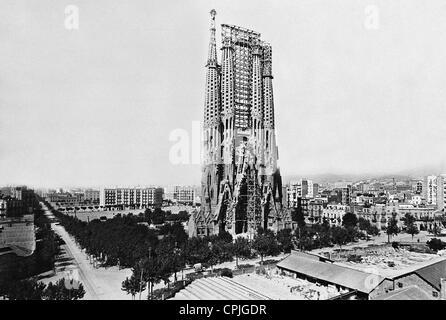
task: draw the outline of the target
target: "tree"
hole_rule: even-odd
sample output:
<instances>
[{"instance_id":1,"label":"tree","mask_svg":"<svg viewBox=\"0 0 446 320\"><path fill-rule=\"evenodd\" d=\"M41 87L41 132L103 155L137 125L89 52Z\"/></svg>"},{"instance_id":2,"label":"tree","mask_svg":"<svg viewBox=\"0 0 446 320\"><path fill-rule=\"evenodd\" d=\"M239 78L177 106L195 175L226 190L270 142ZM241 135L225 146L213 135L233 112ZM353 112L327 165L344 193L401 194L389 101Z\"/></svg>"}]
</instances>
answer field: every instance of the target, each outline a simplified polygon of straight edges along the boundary
<instances>
[{"instance_id":1,"label":"tree","mask_svg":"<svg viewBox=\"0 0 446 320\"><path fill-rule=\"evenodd\" d=\"M301 228L305 226L306 225L305 220L305 219L302 207L299 201L297 208L292 208L291 215L293 221L297 222L299 228Z\"/></svg>"},{"instance_id":2,"label":"tree","mask_svg":"<svg viewBox=\"0 0 446 320\"><path fill-rule=\"evenodd\" d=\"M47 286L43 283L33 280L22 280L10 285L3 294L10 300L77 300L83 298L85 291L82 284L78 282L75 284L67 287L67 282L70 281L63 278L53 284L51 281Z\"/></svg>"},{"instance_id":3,"label":"tree","mask_svg":"<svg viewBox=\"0 0 446 320\"><path fill-rule=\"evenodd\" d=\"M358 223L358 219L356 215L352 212L347 212L343 217L342 225L346 228L354 228L356 227Z\"/></svg>"},{"instance_id":4,"label":"tree","mask_svg":"<svg viewBox=\"0 0 446 320\"><path fill-rule=\"evenodd\" d=\"M134 274L129 278L127 276L126 279L122 282L122 286L121 290L125 291L127 294L131 294L132 296L132 300L135 300L135 296L139 291L141 287L141 283L140 280L135 277Z\"/></svg>"},{"instance_id":5,"label":"tree","mask_svg":"<svg viewBox=\"0 0 446 320\"><path fill-rule=\"evenodd\" d=\"M187 240L185 251L185 255L186 261L189 264L203 263L207 258L210 254L210 249L207 240L203 238L193 237Z\"/></svg>"},{"instance_id":6,"label":"tree","mask_svg":"<svg viewBox=\"0 0 446 320\"><path fill-rule=\"evenodd\" d=\"M62 278L54 284L50 282L44 293L44 297L49 300L75 300L82 299L85 294L85 291L82 283L73 280Z\"/></svg>"},{"instance_id":7,"label":"tree","mask_svg":"<svg viewBox=\"0 0 446 320\"><path fill-rule=\"evenodd\" d=\"M184 210L178 212L178 219L181 221L188 221L190 216L188 212Z\"/></svg>"},{"instance_id":8,"label":"tree","mask_svg":"<svg viewBox=\"0 0 446 320\"><path fill-rule=\"evenodd\" d=\"M441 234L441 228L439 224L435 223L434 224L432 229L432 233L436 236L440 236Z\"/></svg>"},{"instance_id":9,"label":"tree","mask_svg":"<svg viewBox=\"0 0 446 320\"><path fill-rule=\"evenodd\" d=\"M332 228L332 236L333 242L340 246L341 251L342 249L342 245L346 244L348 239L348 233L346 229L342 227L338 226L336 226Z\"/></svg>"},{"instance_id":10,"label":"tree","mask_svg":"<svg viewBox=\"0 0 446 320\"><path fill-rule=\"evenodd\" d=\"M293 247L291 240L292 236L292 230L290 229L281 229L277 234L277 240L280 246L281 250L285 253L289 253Z\"/></svg>"},{"instance_id":11,"label":"tree","mask_svg":"<svg viewBox=\"0 0 446 320\"><path fill-rule=\"evenodd\" d=\"M218 242L212 243L213 242L208 242L209 252L208 250L208 255L206 260L207 262L211 267L211 273L213 273L213 266L218 263L219 259L219 255L220 249Z\"/></svg>"},{"instance_id":12,"label":"tree","mask_svg":"<svg viewBox=\"0 0 446 320\"><path fill-rule=\"evenodd\" d=\"M251 250L249 242L247 239L240 237L235 240L235 241L233 245L233 252L235 256L236 260L236 268L238 268L238 258L247 258L251 255Z\"/></svg>"},{"instance_id":13,"label":"tree","mask_svg":"<svg viewBox=\"0 0 446 320\"><path fill-rule=\"evenodd\" d=\"M445 248L446 248L446 243L437 238L434 238L426 242L427 246L428 245L430 249L435 251L442 250Z\"/></svg>"},{"instance_id":14,"label":"tree","mask_svg":"<svg viewBox=\"0 0 446 320\"><path fill-rule=\"evenodd\" d=\"M144 283L148 282L150 286L149 289L149 299L151 299L153 294L153 290L154 284L159 282L160 278L159 276L162 269L158 259L152 254L150 249L149 257L144 258L141 262L142 268L135 267L137 272L135 275L142 274L142 278ZM144 291L144 285L142 285L140 292ZM140 269L139 272L138 274L138 269ZM163 264L164 269L165 264Z\"/></svg>"},{"instance_id":15,"label":"tree","mask_svg":"<svg viewBox=\"0 0 446 320\"><path fill-rule=\"evenodd\" d=\"M374 236L379 235L379 231L377 227L376 226L371 224L370 221L361 217L359 217L358 222L358 226L360 230L367 232L367 234L372 235Z\"/></svg>"},{"instance_id":16,"label":"tree","mask_svg":"<svg viewBox=\"0 0 446 320\"><path fill-rule=\"evenodd\" d=\"M135 263L147 255L149 247L156 248L159 241L158 236L163 233L149 229L145 226L140 224L141 218L137 216L129 216L115 217L106 221L93 220L89 223L81 221L56 210L54 214L70 235L74 237L81 247L85 248L91 258L96 258L101 263L106 266L117 265L121 267L133 267ZM187 237L182 226L175 225L168 229L165 233L172 235L180 241L186 242Z\"/></svg>"},{"instance_id":17,"label":"tree","mask_svg":"<svg viewBox=\"0 0 446 320\"><path fill-rule=\"evenodd\" d=\"M301 204L301 202L299 199L297 208L293 208L291 212L291 216L293 221L297 222L298 231L299 247L301 243L301 237L302 229L306 226L305 219L303 211Z\"/></svg>"},{"instance_id":18,"label":"tree","mask_svg":"<svg viewBox=\"0 0 446 320\"><path fill-rule=\"evenodd\" d=\"M175 222L172 224L166 224L162 226L159 230L159 234L167 236L173 238L173 243L177 242L177 244L184 244L187 242L188 236L184 229L184 228L180 222Z\"/></svg>"},{"instance_id":19,"label":"tree","mask_svg":"<svg viewBox=\"0 0 446 320\"><path fill-rule=\"evenodd\" d=\"M156 208L153 213L152 216L152 223L155 224L163 224L165 221L166 216L166 212L165 212L159 208Z\"/></svg>"},{"instance_id":20,"label":"tree","mask_svg":"<svg viewBox=\"0 0 446 320\"><path fill-rule=\"evenodd\" d=\"M320 238L318 233L312 228L303 227L301 231L300 238L298 243L299 247L303 250L311 250L315 248L319 243L320 245Z\"/></svg>"},{"instance_id":21,"label":"tree","mask_svg":"<svg viewBox=\"0 0 446 320\"><path fill-rule=\"evenodd\" d=\"M325 219L323 224L315 224L311 226L313 237L315 240L313 244L316 248L321 248L325 246L329 246L331 242L331 238L330 227L327 221Z\"/></svg>"},{"instance_id":22,"label":"tree","mask_svg":"<svg viewBox=\"0 0 446 320\"><path fill-rule=\"evenodd\" d=\"M173 251L172 260L173 258L173 264L172 268L174 273L174 280L176 283L177 279L177 272L178 272L184 269L185 265L185 263L184 250L183 250L175 245L175 247Z\"/></svg>"},{"instance_id":23,"label":"tree","mask_svg":"<svg viewBox=\"0 0 446 320\"><path fill-rule=\"evenodd\" d=\"M380 232L377 226L375 225L371 225L367 232L371 235L376 236L377 236L381 233Z\"/></svg>"},{"instance_id":24,"label":"tree","mask_svg":"<svg viewBox=\"0 0 446 320\"><path fill-rule=\"evenodd\" d=\"M358 226L360 230L366 231L370 228L371 224L370 221L362 217L359 217L358 222Z\"/></svg>"},{"instance_id":25,"label":"tree","mask_svg":"<svg viewBox=\"0 0 446 320\"><path fill-rule=\"evenodd\" d=\"M417 227L415 223L415 217L413 217L410 213L406 213L404 223L406 228L406 232L412 236L412 241L414 236L414 235L419 233L419 229Z\"/></svg>"},{"instance_id":26,"label":"tree","mask_svg":"<svg viewBox=\"0 0 446 320\"><path fill-rule=\"evenodd\" d=\"M44 296L45 288L46 288L45 284L38 282L34 280L22 280L10 285L6 290L4 294L9 300L42 300Z\"/></svg>"},{"instance_id":27,"label":"tree","mask_svg":"<svg viewBox=\"0 0 446 320\"><path fill-rule=\"evenodd\" d=\"M390 243L390 238L395 235L396 235L400 232L400 228L398 226L398 222L396 218L396 213L394 213L393 212L392 217L388 223L388 225L386 231L386 232L388 236L388 243Z\"/></svg>"},{"instance_id":28,"label":"tree","mask_svg":"<svg viewBox=\"0 0 446 320\"><path fill-rule=\"evenodd\" d=\"M228 232L225 230L221 232L220 231L217 237L218 240L221 240L227 243L232 243L233 239L232 235Z\"/></svg>"},{"instance_id":29,"label":"tree","mask_svg":"<svg viewBox=\"0 0 446 320\"><path fill-rule=\"evenodd\" d=\"M227 277L232 278L233 276L232 270L228 268L225 268L221 271L220 276L225 277Z\"/></svg>"},{"instance_id":30,"label":"tree","mask_svg":"<svg viewBox=\"0 0 446 320\"><path fill-rule=\"evenodd\" d=\"M252 245L253 249L257 251L261 258L261 264L263 264L263 257L267 255L274 255L278 253L278 246L275 238L273 233L269 230L264 230L266 231L258 232L257 234L254 238Z\"/></svg>"}]
</instances>

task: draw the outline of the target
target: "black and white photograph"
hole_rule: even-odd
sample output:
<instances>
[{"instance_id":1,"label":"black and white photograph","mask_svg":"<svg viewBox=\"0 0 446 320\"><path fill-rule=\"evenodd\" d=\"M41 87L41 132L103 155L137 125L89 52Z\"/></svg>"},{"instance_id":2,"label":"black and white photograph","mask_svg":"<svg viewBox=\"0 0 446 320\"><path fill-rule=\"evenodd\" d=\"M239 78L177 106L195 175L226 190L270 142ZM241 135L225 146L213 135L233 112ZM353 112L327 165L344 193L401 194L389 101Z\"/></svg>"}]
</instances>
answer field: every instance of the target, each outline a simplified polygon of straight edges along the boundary
<instances>
[{"instance_id":1,"label":"black and white photograph","mask_svg":"<svg viewBox=\"0 0 446 320\"><path fill-rule=\"evenodd\" d=\"M278 318L270 307L286 300L286 311L304 305L341 304L345 300L446 300L446 0L99 0L1 0L0 5L0 307L14 300L125 300L132 304L159 304L179 319L239 317Z\"/></svg>"}]
</instances>

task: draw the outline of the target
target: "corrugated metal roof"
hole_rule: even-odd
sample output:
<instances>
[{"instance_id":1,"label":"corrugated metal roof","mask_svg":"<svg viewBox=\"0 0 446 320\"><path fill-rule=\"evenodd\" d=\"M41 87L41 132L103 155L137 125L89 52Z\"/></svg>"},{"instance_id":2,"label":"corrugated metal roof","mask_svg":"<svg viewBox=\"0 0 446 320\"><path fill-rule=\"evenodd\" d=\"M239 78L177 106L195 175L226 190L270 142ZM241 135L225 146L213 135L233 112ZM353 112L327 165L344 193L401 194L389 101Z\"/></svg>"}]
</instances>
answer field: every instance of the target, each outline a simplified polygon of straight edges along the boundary
<instances>
[{"instance_id":1,"label":"corrugated metal roof","mask_svg":"<svg viewBox=\"0 0 446 320\"><path fill-rule=\"evenodd\" d=\"M317 279L347 288L356 290L363 293L369 293L380 283L385 279L381 276L338 265L333 263L323 262L303 256L303 255L292 254L277 264L277 267L305 275L312 278Z\"/></svg>"},{"instance_id":2,"label":"corrugated metal roof","mask_svg":"<svg viewBox=\"0 0 446 320\"><path fill-rule=\"evenodd\" d=\"M423 290L421 289L417 286L413 285L396 291L392 291L381 295L373 299L375 300L435 300L433 297Z\"/></svg>"}]
</instances>

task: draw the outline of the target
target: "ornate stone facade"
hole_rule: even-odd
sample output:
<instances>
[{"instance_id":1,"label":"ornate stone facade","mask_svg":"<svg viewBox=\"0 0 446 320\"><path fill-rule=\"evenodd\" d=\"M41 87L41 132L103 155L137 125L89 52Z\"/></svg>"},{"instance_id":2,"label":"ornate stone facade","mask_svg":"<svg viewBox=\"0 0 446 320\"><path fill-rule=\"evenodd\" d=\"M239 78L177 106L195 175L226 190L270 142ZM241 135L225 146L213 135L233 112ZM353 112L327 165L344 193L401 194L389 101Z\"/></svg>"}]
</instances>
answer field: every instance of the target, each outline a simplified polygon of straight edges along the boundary
<instances>
[{"instance_id":1,"label":"ornate stone facade","mask_svg":"<svg viewBox=\"0 0 446 320\"><path fill-rule=\"evenodd\" d=\"M191 217L190 236L213 235L225 230L234 235L242 233L254 234L259 227L278 230L285 224L282 204L282 184L280 172L277 166L278 153L275 134L272 63L272 47L261 39L259 33L240 27L222 24L221 66L217 59L215 15L216 11L211 10L210 40L207 64L203 132L204 136L201 193L201 210Z\"/></svg>"}]
</instances>

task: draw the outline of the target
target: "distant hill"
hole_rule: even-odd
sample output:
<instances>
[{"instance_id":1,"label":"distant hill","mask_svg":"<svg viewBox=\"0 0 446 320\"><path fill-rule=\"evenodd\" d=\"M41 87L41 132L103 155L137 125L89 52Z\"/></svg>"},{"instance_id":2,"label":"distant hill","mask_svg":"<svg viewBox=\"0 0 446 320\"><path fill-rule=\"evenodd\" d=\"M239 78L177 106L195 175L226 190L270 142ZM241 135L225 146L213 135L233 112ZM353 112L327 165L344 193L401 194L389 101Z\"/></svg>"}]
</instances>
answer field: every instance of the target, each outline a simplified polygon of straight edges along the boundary
<instances>
[{"instance_id":1,"label":"distant hill","mask_svg":"<svg viewBox=\"0 0 446 320\"><path fill-rule=\"evenodd\" d=\"M437 175L446 173L446 163L442 163L442 164L427 166L419 167L399 172L399 174L410 176L416 178L421 178L430 175Z\"/></svg>"},{"instance_id":2,"label":"distant hill","mask_svg":"<svg viewBox=\"0 0 446 320\"><path fill-rule=\"evenodd\" d=\"M338 174L334 173L301 175L297 174L288 175L284 175L282 181L286 184L292 181L296 181L303 178L309 179L315 182L320 183L332 183L342 181L354 182L364 180L374 179L381 180L390 180L394 178L397 181L402 181L414 179L421 179L428 175L438 175L442 173L446 173L446 166L444 169L441 167L434 166L430 167L427 167L402 171L393 173L369 174Z\"/></svg>"},{"instance_id":3,"label":"distant hill","mask_svg":"<svg viewBox=\"0 0 446 320\"><path fill-rule=\"evenodd\" d=\"M367 175L344 174L320 174L300 175L294 174L292 175L286 175L282 178L284 183L288 183L291 181L296 181L302 178L309 179L315 182L322 183L332 183L340 181L359 181L359 180L371 178L373 176Z\"/></svg>"}]
</instances>

